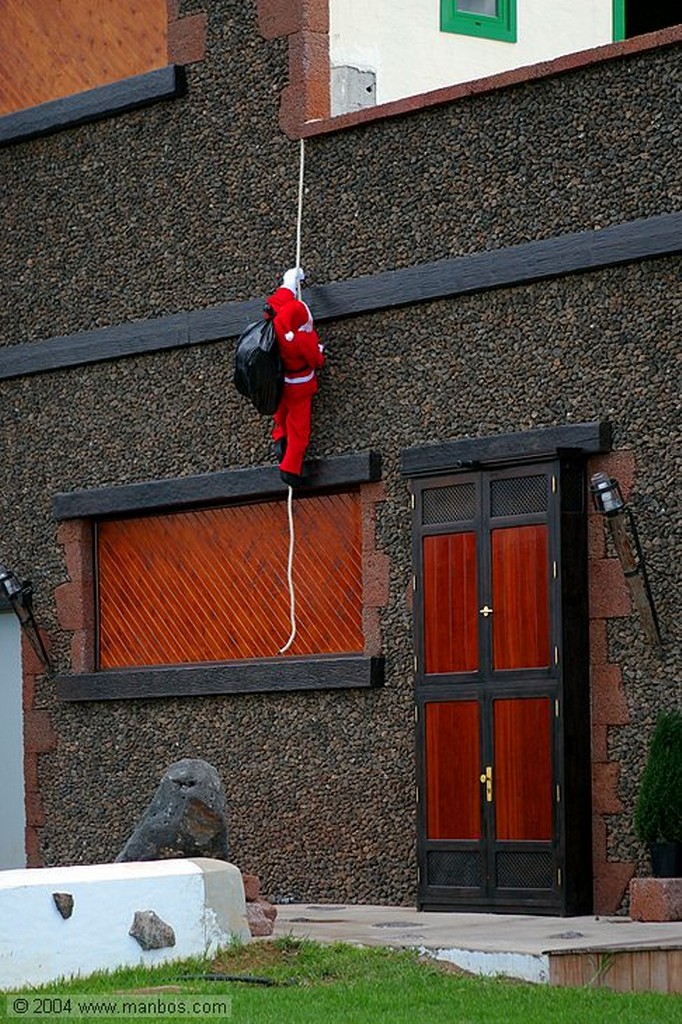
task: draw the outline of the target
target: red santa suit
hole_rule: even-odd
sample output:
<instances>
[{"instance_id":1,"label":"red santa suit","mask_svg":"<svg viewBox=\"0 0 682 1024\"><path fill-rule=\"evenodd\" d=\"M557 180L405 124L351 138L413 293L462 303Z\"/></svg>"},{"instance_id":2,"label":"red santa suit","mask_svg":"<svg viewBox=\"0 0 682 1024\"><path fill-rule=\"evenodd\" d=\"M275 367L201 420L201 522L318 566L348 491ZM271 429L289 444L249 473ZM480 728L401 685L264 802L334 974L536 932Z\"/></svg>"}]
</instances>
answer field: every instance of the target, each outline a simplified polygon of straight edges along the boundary
<instances>
[{"instance_id":1,"label":"red santa suit","mask_svg":"<svg viewBox=\"0 0 682 1024\"><path fill-rule=\"evenodd\" d=\"M272 437L277 449L282 455L279 467L284 481L293 486L300 485L303 481L301 474L303 461L310 439L312 400L318 389L317 372L324 364L323 346L314 328L312 315L307 305L296 297L297 283L304 278L300 268L285 273L283 284L267 301L275 313L274 326L284 370L284 386L281 400L275 413Z\"/></svg>"}]
</instances>

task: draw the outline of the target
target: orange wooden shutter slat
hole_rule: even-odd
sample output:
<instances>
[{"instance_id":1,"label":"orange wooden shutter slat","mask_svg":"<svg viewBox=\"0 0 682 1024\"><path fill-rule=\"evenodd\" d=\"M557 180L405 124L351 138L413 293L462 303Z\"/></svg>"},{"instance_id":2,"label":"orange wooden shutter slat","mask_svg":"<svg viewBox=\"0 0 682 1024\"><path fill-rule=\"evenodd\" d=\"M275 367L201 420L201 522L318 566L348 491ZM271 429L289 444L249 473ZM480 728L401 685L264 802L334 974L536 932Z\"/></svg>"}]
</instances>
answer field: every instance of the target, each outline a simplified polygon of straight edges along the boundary
<instances>
[{"instance_id":1,"label":"orange wooden shutter slat","mask_svg":"<svg viewBox=\"0 0 682 1024\"><path fill-rule=\"evenodd\" d=\"M287 583L288 527L285 501L103 522L98 528L98 578L101 668L230 660L275 656L289 636L289 596ZM298 499L294 508L296 535L294 570L298 632L289 654L301 655L357 652L363 650L361 535L359 501L355 493Z\"/></svg>"}]
</instances>

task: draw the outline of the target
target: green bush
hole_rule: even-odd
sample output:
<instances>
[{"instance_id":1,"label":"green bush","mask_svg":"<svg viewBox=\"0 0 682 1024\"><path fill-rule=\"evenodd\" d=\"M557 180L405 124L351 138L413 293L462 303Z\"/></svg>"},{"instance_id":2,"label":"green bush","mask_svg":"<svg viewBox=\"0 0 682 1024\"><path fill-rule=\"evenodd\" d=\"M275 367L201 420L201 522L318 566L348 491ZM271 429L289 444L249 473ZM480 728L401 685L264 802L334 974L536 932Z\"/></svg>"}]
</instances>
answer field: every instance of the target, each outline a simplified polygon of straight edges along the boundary
<instances>
[{"instance_id":1,"label":"green bush","mask_svg":"<svg viewBox=\"0 0 682 1024\"><path fill-rule=\"evenodd\" d=\"M682 714L678 711L662 713L659 717L652 738L650 750L634 812L634 825L637 836L645 843L672 841L682 841Z\"/></svg>"}]
</instances>

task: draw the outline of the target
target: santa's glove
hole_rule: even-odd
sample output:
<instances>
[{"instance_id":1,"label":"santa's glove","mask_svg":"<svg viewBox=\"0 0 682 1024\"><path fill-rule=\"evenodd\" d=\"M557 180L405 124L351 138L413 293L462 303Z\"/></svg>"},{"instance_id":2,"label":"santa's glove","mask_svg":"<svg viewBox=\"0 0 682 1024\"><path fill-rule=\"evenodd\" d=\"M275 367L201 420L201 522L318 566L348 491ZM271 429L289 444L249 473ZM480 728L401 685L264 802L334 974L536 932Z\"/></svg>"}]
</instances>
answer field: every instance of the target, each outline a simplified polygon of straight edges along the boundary
<instances>
[{"instance_id":1,"label":"santa's glove","mask_svg":"<svg viewBox=\"0 0 682 1024\"><path fill-rule=\"evenodd\" d=\"M300 283L305 280L305 274L302 268L296 267L286 271L283 277L283 287L290 289L295 296L297 294Z\"/></svg>"}]
</instances>

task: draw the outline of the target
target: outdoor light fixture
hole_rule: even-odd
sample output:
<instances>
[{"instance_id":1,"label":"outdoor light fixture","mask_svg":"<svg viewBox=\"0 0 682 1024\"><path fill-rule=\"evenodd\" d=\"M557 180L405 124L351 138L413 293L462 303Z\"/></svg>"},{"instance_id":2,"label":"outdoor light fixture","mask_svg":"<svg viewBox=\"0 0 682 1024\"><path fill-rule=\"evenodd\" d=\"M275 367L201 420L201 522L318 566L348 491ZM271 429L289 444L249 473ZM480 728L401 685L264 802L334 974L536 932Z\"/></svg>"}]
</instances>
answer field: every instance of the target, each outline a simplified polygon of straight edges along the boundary
<instances>
[{"instance_id":1,"label":"outdoor light fixture","mask_svg":"<svg viewBox=\"0 0 682 1024\"><path fill-rule=\"evenodd\" d=\"M596 472L591 479L591 488L595 506L598 511L608 516L613 516L621 513L625 506L624 500L617 480L611 479L605 472Z\"/></svg>"},{"instance_id":2,"label":"outdoor light fixture","mask_svg":"<svg viewBox=\"0 0 682 1024\"><path fill-rule=\"evenodd\" d=\"M29 640L34 649L48 671L51 670L51 663L38 628L34 615L32 603L33 595L33 587L30 579L21 583L12 571L0 563L0 593L4 593Z\"/></svg>"},{"instance_id":3,"label":"outdoor light fixture","mask_svg":"<svg viewBox=\"0 0 682 1024\"><path fill-rule=\"evenodd\" d=\"M647 639L653 644L660 645L661 641L658 619L646 572L645 563L634 516L626 504L617 480L610 478L605 472L597 472L591 478L591 490L596 510L604 515L617 553L636 608L638 610ZM630 528L631 540L626 524L626 519Z\"/></svg>"}]
</instances>

